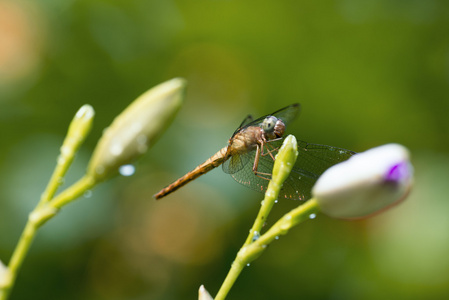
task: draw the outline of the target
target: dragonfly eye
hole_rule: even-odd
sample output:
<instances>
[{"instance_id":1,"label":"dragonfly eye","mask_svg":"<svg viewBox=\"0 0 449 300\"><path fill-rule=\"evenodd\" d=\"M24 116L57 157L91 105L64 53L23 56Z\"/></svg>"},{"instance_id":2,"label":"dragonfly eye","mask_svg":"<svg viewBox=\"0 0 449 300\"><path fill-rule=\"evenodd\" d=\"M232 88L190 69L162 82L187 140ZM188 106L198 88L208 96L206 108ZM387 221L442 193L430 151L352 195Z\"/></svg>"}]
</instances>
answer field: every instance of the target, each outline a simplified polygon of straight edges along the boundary
<instances>
[{"instance_id":1,"label":"dragonfly eye","mask_svg":"<svg viewBox=\"0 0 449 300\"><path fill-rule=\"evenodd\" d=\"M265 131L263 132L269 133L273 132L274 129L277 121L277 118L273 116L268 116L270 117L265 118L262 124L262 129Z\"/></svg>"}]
</instances>

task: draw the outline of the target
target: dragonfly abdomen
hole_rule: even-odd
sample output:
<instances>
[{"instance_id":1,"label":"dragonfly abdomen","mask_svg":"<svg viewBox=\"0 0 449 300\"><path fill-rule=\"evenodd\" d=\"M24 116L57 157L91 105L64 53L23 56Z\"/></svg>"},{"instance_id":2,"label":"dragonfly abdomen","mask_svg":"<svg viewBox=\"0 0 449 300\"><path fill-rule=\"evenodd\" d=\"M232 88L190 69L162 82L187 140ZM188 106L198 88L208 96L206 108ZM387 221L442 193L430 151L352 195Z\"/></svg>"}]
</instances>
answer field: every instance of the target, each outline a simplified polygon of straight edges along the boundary
<instances>
[{"instance_id":1,"label":"dragonfly abdomen","mask_svg":"<svg viewBox=\"0 0 449 300\"><path fill-rule=\"evenodd\" d=\"M226 157L228 147L224 147L211 157L203 163L182 177L177 180L154 195L154 199L159 199L175 191L189 182L217 167L223 163Z\"/></svg>"}]
</instances>

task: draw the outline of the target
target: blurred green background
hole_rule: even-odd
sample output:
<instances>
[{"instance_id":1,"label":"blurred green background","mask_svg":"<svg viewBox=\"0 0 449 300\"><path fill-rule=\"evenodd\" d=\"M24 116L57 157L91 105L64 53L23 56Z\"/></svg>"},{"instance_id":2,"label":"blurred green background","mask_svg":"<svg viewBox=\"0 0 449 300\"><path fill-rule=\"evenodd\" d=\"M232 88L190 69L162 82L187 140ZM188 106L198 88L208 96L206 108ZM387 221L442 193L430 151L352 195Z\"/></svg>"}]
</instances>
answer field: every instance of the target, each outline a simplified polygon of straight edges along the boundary
<instances>
[{"instance_id":1,"label":"blurred green background","mask_svg":"<svg viewBox=\"0 0 449 300\"><path fill-rule=\"evenodd\" d=\"M449 2L444 0L233 1L229 0L176 1L123 0L83 1L65 0L30 1L0 0L0 260L7 263L26 221L28 212L34 207L50 176L69 122L79 107L88 102L97 111L94 128L70 170L65 184L72 183L82 175L97 140L116 115L141 93L160 82L181 75L189 82L185 104L167 132L136 166L138 171L131 177L117 177L105 183L64 209L39 232L17 280L11 299L196 299L199 285L204 284L212 295L216 294L258 211L262 195L239 185L218 168L159 202L152 200L153 194L219 150L247 114L263 115L295 102L303 104L301 117L288 128L298 139L361 151L390 142L402 143L411 150L416 178L414 190L406 202L385 213L367 220L350 222L331 219L322 215L303 224L275 243L243 272L229 295L229 299L443 299L449 294L449 184L449 96ZM269 219L268 226L299 202L279 201Z\"/></svg>"}]
</instances>

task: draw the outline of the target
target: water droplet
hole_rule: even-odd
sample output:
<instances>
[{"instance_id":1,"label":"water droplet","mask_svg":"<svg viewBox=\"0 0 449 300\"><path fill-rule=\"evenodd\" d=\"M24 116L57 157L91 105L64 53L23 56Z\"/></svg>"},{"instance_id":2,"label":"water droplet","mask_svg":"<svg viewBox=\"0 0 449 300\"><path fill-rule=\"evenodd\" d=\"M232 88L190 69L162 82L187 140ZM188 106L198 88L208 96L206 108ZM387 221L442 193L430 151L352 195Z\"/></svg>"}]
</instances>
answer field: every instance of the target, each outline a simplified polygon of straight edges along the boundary
<instances>
[{"instance_id":1,"label":"water droplet","mask_svg":"<svg viewBox=\"0 0 449 300\"><path fill-rule=\"evenodd\" d=\"M266 249L264 248L267 248L267 246L268 245L264 244L263 243L262 248Z\"/></svg>"},{"instance_id":2,"label":"water droplet","mask_svg":"<svg viewBox=\"0 0 449 300\"><path fill-rule=\"evenodd\" d=\"M95 169L96 173L99 174L103 174L105 171L105 167L101 165L99 167L98 165Z\"/></svg>"},{"instance_id":3,"label":"water droplet","mask_svg":"<svg viewBox=\"0 0 449 300\"><path fill-rule=\"evenodd\" d=\"M73 152L71 148L66 146L62 146L61 149L61 155L66 157L73 154Z\"/></svg>"},{"instance_id":4,"label":"water droplet","mask_svg":"<svg viewBox=\"0 0 449 300\"><path fill-rule=\"evenodd\" d=\"M314 213L313 213L309 215L310 220L311 219L315 219L316 218L316 214Z\"/></svg>"},{"instance_id":5,"label":"water droplet","mask_svg":"<svg viewBox=\"0 0 449 300\"><path fill-rule=\"evenodd\" d=\"M148 148L149 147L145 144L138 144L137 147L137 151L142 154L146 152Z\"/></svg>"},{"instance_id":6,"label":"water droplet","mask_svg":"<svg viewBox=\"0 0 449 300\"><path fill-rule=\"evenodd\" d=\"M281 222L280 229L284 231L288 231L291 227L291 222L283 222L282 224Z\"/></svg>"},{"instance_id":7,"label":"water droplet","mask_svg":"<svg viewBox=\"0 0 449 300\"><path fill-rule=\"evenodd\" d=\"M141 153L145 153L147 151L148 147L148 139L146 135L142 134L141 134L136 137L137 147L137 151Z\"/></svg>"},{"instance_id":8,"label":"water droplet","mask_svg":"<svg viewBox=\"0 0 449 300\"><path fill-rule=\"evenodd\" d=\"M252 240L253 242L260 238L260 233L258 231L254 231Z\"/></svg>"},{"instance_id":9,"label":"water droplet","mask_svg":"<svg viewBox=\"0 0 449 300\"><path fill-rule=\"evenodd\" d=\"M134 134L138 134L141 130L142 132L142 127L143 127L141 123L137 122L136 122L132 124L129 129L130 133L134 135Z\"/></svg>"},{"instance_id":10,"label":"water droplet","mask_svg":"<svg viewBox=\"0 0 449 300\"><path fill-rule=\"evenodd\" d=\"M279 238L279 236L275 236L275 239L278 240Z\"/></svg>"},{"instance_id":11,"label":"water droplet","mask_svg":"<svg viewBox=\"0 0 449 300\"><path fill-rule=\"evenodd\" d=\"M131 164L126 164L128 165L124 165L120 166L119 171L119 173L123 176L130 176L134 174L135 172L135 166Z\"/></svg>"},{"instance_id":12,"label":"water droplet","mask_svg":"<svg viewBox=\"0 0 449 300\"><path fill-rule=\"evenodd\" d=\"M261 205L264 205L264 200L262 200L261 203Z\"/></svg>"},{"instance_id":13,"label":"water droplet","mask_svg":"<svg viewBox=\"0 0 449 300\"><path fill-rule=\"evenodd\" d=\"M277 198L274 202L274 203L278 203L278 202Z\"/></svg>"},{"instance_id":14,"label":"water droplet","mask_svg":"<svg viewBox=\"0 0 449 300\"><path fill-rule=\"evenodd\" d=\"M86 198L90 198L92 195L92 191L90 190L88 190L84 192L84 197Z\"/></svg>"},{"instance_id":15,"label":"water droplet","mask_svg":"<svg viewBox=\"0 0 449 300\"><path fill-rule=\"evenodd\" d=\"M119 143L115 143L110 147L110 151L112 155L118 156L122 154L123 150L123 146Z\"/></svg>"},{"instance_id":16,"label":"water droplet","mask_svg":"<svg viewBox=\"0 0 449 300\"><path fill-rule=\"evenodd\" d=\"M57 159L57 164L60 165L64 165L66 162L66 160L64 156L63 155L59 155Z\"/></svg>"},{"instance_id":17,"label":"water droplet","mask_svg":"<svg viewBox=\"0 0 449 300\"><path fill-rule=\"evenodd\" d=\"M267 190L266 195L267 197L274 198L275 194L274 196L274 191L272 190Z\"/></svg>"},{"instance_id":18,"label":"water droplet","mask_svg":"<svg viewBox=\"0 0 449 300\"><path fill-rule=\"evenodd\" d=\"M249 268L250 264L250 263L248 263L247 265Z\"/></svg>"},{"instance_id":19,"label":"water droplet","mask_svg":"<svg viewBox=\"0 0 449 300\"><path fill-rule=\"evenodd\" d=\"M146 144L148 139L146 138L148 137L143 134L140 135L138 135L136 139L137 143L141 145Z\"/></svg>"}]
</instances>

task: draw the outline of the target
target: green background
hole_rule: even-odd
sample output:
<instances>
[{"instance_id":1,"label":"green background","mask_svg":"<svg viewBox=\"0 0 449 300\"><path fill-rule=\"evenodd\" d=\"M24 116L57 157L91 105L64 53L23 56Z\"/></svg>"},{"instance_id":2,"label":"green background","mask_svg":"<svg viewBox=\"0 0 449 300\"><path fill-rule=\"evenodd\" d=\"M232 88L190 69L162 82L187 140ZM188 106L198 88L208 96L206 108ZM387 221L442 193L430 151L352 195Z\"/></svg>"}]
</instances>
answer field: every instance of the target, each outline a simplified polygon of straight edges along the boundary
<instances>
[{"instance_id":1,"label":"green background","mask_svg":"<svg viewBox=\"0 0 449 300\"><path fill-rule=\"evenodd\" d=\"M243 272L229 295L230 299L444 299L449 293L449 204L447 200L449 172L449 2L443 0L233 1L229 0L179 1L124 0L120 1L24 1L2 0L0 7L0 260L7 263L30 211L37 202L50 176L69 122L79 107L86 103L91 104L96 112L94 128L71 168L66 183L72 183L82 175L96 142L113 118L141 93L159 83L174 77L185 77L189 82L184 105L174 122L162 137L136 165L136 175L111 179L66 208L39 232L17 280L11 299L196 299L199 285L204 284L212 295L216 294L257 213L263 195L239 185L218 168L159 202L152 199L154 193L205 160L226 144L229 137L247 114L264 115L295 102L302 103L302 114L288 129L297 139L360 151L391 142L401 143L410 149L415 170L415 187L406 202L380 215L361 221L334 220L322 215L299 226L275 243ZM267 227L299 202L279 201L267 223Z\"/></svg>"}]
</instances>

